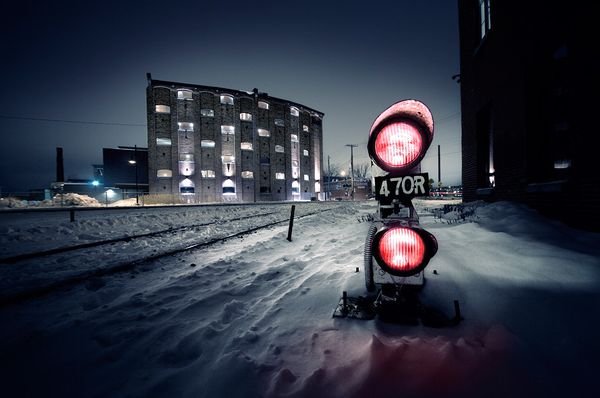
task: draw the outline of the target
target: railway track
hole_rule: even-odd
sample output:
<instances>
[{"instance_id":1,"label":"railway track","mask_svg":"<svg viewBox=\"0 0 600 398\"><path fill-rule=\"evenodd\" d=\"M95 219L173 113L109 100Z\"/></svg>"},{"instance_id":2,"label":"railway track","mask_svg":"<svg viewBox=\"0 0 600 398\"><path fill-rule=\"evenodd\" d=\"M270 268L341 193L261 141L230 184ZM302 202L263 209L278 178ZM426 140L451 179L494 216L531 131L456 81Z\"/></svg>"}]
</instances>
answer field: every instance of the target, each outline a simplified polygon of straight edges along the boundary
<instances>
[{"instance_id":1,"label":"railway track","mask_svg":"<svg viewBox=\"0 0 600 398\"><path fill-rule=\"evenodd\" d=\"M21 281L21 287L0 290L0 307L16 304L23 301L44 296L56 291L74 286L94 278L102 277L132 270L141 265L163 258L185 252L197 250L235 238L289 222L289 216L284 218L280 212L269 212L219 220L215 222L184 226L146 233L55 248L8 257L1 259L2 267L18 267L24 265L31 265L33 261L38 260L51 261L61 255L85 257L88 249L100 249L104 246L109 246L147 240L167 235L172 235L173 242L177 240L177 235L185 232L189 232L212 226L246 220L254 219L241 230L232 231L201 238L193 242L188 241L181 245L174 245L165 250L156 251L149 255L143 255L132 260L122 260L103 265L96 264L80 271L65 272L64 278L44 280L40 278L29 284L25 281ZM335 210L337 206L295 215L295 220L313 216L326 212Z\"/></svg>"}]
</instances>

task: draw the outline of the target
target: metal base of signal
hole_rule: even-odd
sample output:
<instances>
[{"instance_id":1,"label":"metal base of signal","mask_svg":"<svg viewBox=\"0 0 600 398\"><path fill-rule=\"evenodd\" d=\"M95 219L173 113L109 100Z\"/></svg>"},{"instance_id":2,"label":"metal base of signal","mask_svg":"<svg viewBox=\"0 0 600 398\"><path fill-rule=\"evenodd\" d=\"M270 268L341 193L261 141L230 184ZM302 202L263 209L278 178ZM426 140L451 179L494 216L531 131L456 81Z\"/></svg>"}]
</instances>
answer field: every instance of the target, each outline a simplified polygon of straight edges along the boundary
<instances>
[{"instance_id":1,"label":"metal base of signal","mask_svg":"<svg viewBox=\"0 0 600 398\"><path fill-rule=\"evenodd\" d=\"M440 310L423 304L419 299L417 290L390 285L382 287L377 296L367 297L348 297L345 291L333 314L333 318L347 318L363 320L371 320L376 318L382 322L406 325L420 325L438 328L454 326L460 323L462 318L458 301L454 300L454 309L455 313L453 317L449 317Z\"/></svg>"}]
</instances>

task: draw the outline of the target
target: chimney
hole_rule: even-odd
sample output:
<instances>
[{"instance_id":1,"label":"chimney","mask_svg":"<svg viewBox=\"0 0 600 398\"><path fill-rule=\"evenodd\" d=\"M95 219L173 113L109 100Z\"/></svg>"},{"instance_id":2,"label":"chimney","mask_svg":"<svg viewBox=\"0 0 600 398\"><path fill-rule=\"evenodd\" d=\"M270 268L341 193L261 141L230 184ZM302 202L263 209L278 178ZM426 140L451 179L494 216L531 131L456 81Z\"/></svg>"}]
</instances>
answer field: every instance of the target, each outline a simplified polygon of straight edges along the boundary
<instances>
[{"instance_id":1,"label":"chimney","mask_svg":"<svg viewBox=\"0 0 600 398\"><path fill-rule=\"evenodd\" d=\"M61 147L57 147L56 150L56 182L64 182L64 171L63 152L63 148Z\"/></svg>"}]
</instances>

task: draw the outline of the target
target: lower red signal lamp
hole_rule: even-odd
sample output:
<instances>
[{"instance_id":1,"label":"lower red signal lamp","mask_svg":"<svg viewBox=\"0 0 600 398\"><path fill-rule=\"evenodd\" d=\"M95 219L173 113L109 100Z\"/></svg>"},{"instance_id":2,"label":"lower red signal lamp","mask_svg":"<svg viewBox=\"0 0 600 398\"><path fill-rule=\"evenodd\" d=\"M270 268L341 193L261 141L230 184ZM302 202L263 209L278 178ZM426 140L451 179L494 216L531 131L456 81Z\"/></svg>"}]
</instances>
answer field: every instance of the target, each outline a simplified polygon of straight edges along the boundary
<instances>
[{"instance_id":1,"label":"lower red signal lamp","mask_svg":"<svg viewBox=\"0 0 600 398\"><path fill-rule=\"evenodd\" d=\"M399 226L385 226L376 233L373 239L373 255L380 267L385 271L392 275L405 277L415 275L423 270L437 251L438 248L437 241L433 235L423 229L415 227Z\"/></svg>"}]
</instances>

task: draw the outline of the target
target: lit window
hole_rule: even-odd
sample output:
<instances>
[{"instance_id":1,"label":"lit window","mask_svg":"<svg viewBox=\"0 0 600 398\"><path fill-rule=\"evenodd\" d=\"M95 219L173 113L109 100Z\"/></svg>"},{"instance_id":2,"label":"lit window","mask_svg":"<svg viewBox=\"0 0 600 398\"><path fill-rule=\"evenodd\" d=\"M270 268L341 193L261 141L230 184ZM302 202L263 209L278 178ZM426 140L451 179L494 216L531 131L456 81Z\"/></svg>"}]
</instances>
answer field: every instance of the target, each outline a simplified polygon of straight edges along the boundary
<instances>
[{"instance_id":1,"label":"lit window","mask_svg":"<svg viewBox=\"0 0 600 398\"><path fill-rule=\"evenodd\" d=\"M179 186L180 190L180 193L185 194L193 194L195 186L193 182L189 178L185 178L184 180L180 182Z\"/></svg>"},{"instance_id":2,"label":"lit window","mask_svg":"<svg viewBox=\"0 0 600 398\"><path fill-rule=\"evenodd\" d=\"M223 193L225 195L231 195L235 194L235 183L230 179L228 179L224 181L222 185Z\"/></svg>"},{"instance_id":3,"label":"lit window","mask_svg":"<svg viewBox=\"0 0 600 398\"><path fill-rule=\"evenodd\" d=\"M305 125L303 125L303 131L305 132L309 132L309 126Z\"/></svg>"},{"instance_id":4,"label":"lit window","mask_svg":"<svg viewBox=\"0 0 600 398\"><path fill-rule=\"evenodd\" d=\"M240 113L240 120L245 121L252 121L252 114L248 113Z\"/></svg>"},{"instance_id":5,"label":"lit window","mask_svg":"<svg viewBox=\"0 0 600 398\"><path fill-rule=\"evenodd\" d=\"M243 142L239 145L241 145L241 150L253 150L253 146L252 143L248 142Z\"/></svg>"},{"instance_id":6,"label":"lit window","mask_svg":"<svg viewBox=\"0 0 600 398\"><path fill-rule=\"evenodd\" d=\"M157 138L156 141L157 146L171 146L172 144L172 142L170 138Z\"/></svg>"},{"instance_id":7,"label":"lit window","mask_svg":"<svg viewBox=\"0 0 600 398\"><path fill-rule=\"evenodd\" d=\"M222 162L225 164L230 164L235 163L235 157L231 155L223 155L222 158Z\"/></svg>"},{"instance_id":8,"label":"lit window","mask_svg":"<svg viewBox=\"0 0 600 398\"><path fill-rule=\"evenodd\" d=\"M221 94L220 99L221 104L229 105L233 105L234 103L234 99L232 96L228 95L222 95Z\"/></svg>"},{"instance_id":9,"label":"lit window","mask_svg":"<svg viewBox=\"0 0 600 398\"><path fill-rule=\"evenodd\" d=\"M157 177L160 178L171 178L172 176L172 170L168 169L158 169L157 172Z\"/></svg>"},{"instance_id":10,"label":"lit window","mask_svg":"<svg viewBox=\"0 0 600 398\"><path fill-rule=\"evenodd\" d=\"M299 109L295 107L290 107L290 114L293 116L299 116Z\"/></svg>"},{"instance_id":11,"label":"lit window","mask_svg":"<svg viewBox=\"0 0 600 398\"><path fill-rule=\"evenodd\" d=\"M299 142L298 140L298 136L295 134L291 134L291 141L293 142L297 142L295 143Z\"/></svg>"},{"instance_id":12,"label":"lit window","mask_svg":"<svg viewBox=\"0 0 600 398\"><path fill-rule=\"evenodd\" d=\"M295 195L300 195L300 183L297 181L293 181L292 184L292 194Z\"/></svg>"},{"instance_id":13,"label":"lit window","mask_svg":"<svg viewBox=\"0 0 600 398\"><path fill-rule=\"evenodd\" d=\"M251 171L242 171L241 176L242 178L247 179L252 179L253 177L253 172Z\"/></svg>"},{"instance_id":14,"label":"lit window","mask_svg":"<svg viewBox=\"0 0 600 398\"><path fill-rule=\"evenodd\" d=\"M213 170L201 170L201 176L204 178L215 178L215 171Z\"/></svg>"},{"instance_id":15,"label":"lit window","mask_svg":"<svg viewBox=\"0 0 600 398\"><path fill-rule=\"evenodd\" d=\"M185 160L181 160L181 155L180 158L179 167L179 171L180 175L186 176L190 176L194 174L195 170L195 164L193 161L193 154L192 156L192 160L190 161Z\"/></svg>"},{"instance_id":16,"label":"lit window","mask_svg":"<svg viewBox=\"0 0 600 398\"><path fill-rule=\"evenodd\" d=\"M304 174L304 181L309 181L309 175L308 174Z\"/></svg>"},{"instance_id":17,"label":"lit window","mask_svg":"<svg viewBox=\"0 0 600 398\"><path fill-rule=\"evenodd\" d=\"M178 125L179 131L194 131L194 124L189 122L178 122Z\"/></svg>"},{"instance_id":18,"label":"lit window","mask_svg":"<svg viewBox=\"0 0 600 398\"><path fill-rule=\"evenodd\" d=\"M305 149L304 151L303 149L303 155L305 156L309 156L309 151Z\"/></svg>"},{"instance_id":19,"label":"lit window","mask_svg":"<svg viewBox=\"0 0 600 398\"><path fill-rule=\"evenodd\" d=\"M214 148L215 146L215 141L211 140L201 140L201 147L208 148Z\"/></svg>"},{"instance_id":20,"label":"lit window","mask_svg":"<svg viewBox=\"0 0 600 398\"><path fill-rule=\"evenodd\" d=\"M201 112L201 116L208 117L214 117L214 110L212 109L201 109L200 114Z\"/></svg>"},{"instance_id":21,"label":"lit window","mask_svg":"<svg viewBox=\"0 0 600 398\"><path fill-rule=\"evenodd\" d=\"M285 126L284 120L280 119L275 119L274 122L275 125L278 126L282 127Z\"/></svg>"},{"instance_id":22,"label":"lit window","mask_svg":"<svg viewBox=\"0 0 600 398\"><path fill-rule=\"evenodd\" d=\"M264 109L268 110L269 108L269 104L266 102L262 101L258 101L258 108L263 109Z\"/></svg>"},{"instance_id":23,"label":"lit window","mask_svg":"<svg viewBox=\"0 0 600 398\"><path fill-rule=\"evenodd\" d=\"M280 145L276 145L275 148L275 152L282 153L286 152L284 151L284 147Z\"/></svg>"},{"instance_id":24,"label":"lit window","mask_svg":"<svg viewBox=\"0 0 600 398\"><path fill-rule=\"evenodd\" d=\"M491 17L490 0L479 0L481 30L480 31L481 38L482 40L491 29Z\"/></svg>"},{"instance_id":25,"label":"lit window","mask_svg":"<svg viewBox=\"0 0 600 398\"><path fill-rule=\"evenodd\" d=\"M194 154L190 153L181 153L180 156L180 161L194 161Z\"/></svg>"},{"instance_id":26,"label":"lit window","mask_svg":"<svg viewBox=\"0 0 600 398\"><path fill-rule=\"evenodd\" d=\"M320 182L316 182L315 185L315 192L317 193L321 191L321 187Z\"/></svg>"},{"instance_id":27,"label":"lit window","mask_svg":"<svg viewBox=\"0 0 600 398\"><path fill-rule=\"evenodd\" d=\"M170 107L166 105L156 105L155 110L156 113L170 113Z\"/></svg>"},{"instance_id":28,"label":"lit window","mask_svg":"<svg viewBox=\"0 0 600 398\"><path fill-rule=\"evenodd\" d=\"M571 167L571 160L563 159L561 160L556 160L554 163L554 169L567 169Z\"/></svg>"},{"instance_id":29,"label":"lit window","mask_svg":"<svg viewBox=\"0 0 600 398\"><path fill-rule=\"evenodd\" d=\"M221 133L224 134L230 134L230 135L235 133L235 127L233 126L222 125L221 128Z\"/></svg>"},{"instance_id":30,"label":"lit window","mask_svg":"<svg viewBox=\"0 0 600 398\"><path fill-rule=\"evenodd\" d=\"M257 128L258 135L262 137L270 137L270 131L268 130L259 128L258 130Z\"/></svg>"},{"instance_id":31,"label":"lit window","mask_svg":"<svg viewBox=\"0 0 600 398\"><path fill-rule=\"evenodd\" d=\"M178 90L177 93L177 98L181 100L191 100L193 99L192 92L193 91L187 90Z\"/></svg>"},{"instance_id":32,"label":"lit window","mask_svg":"<svg viewBox=\"0 0 600 398\"><path fill-rule=\"evenodd\" d=\"M283 173L276 173L275 178L279 180L284 180L285 178L285 174Z\"/></svg>"}]
</instances>

